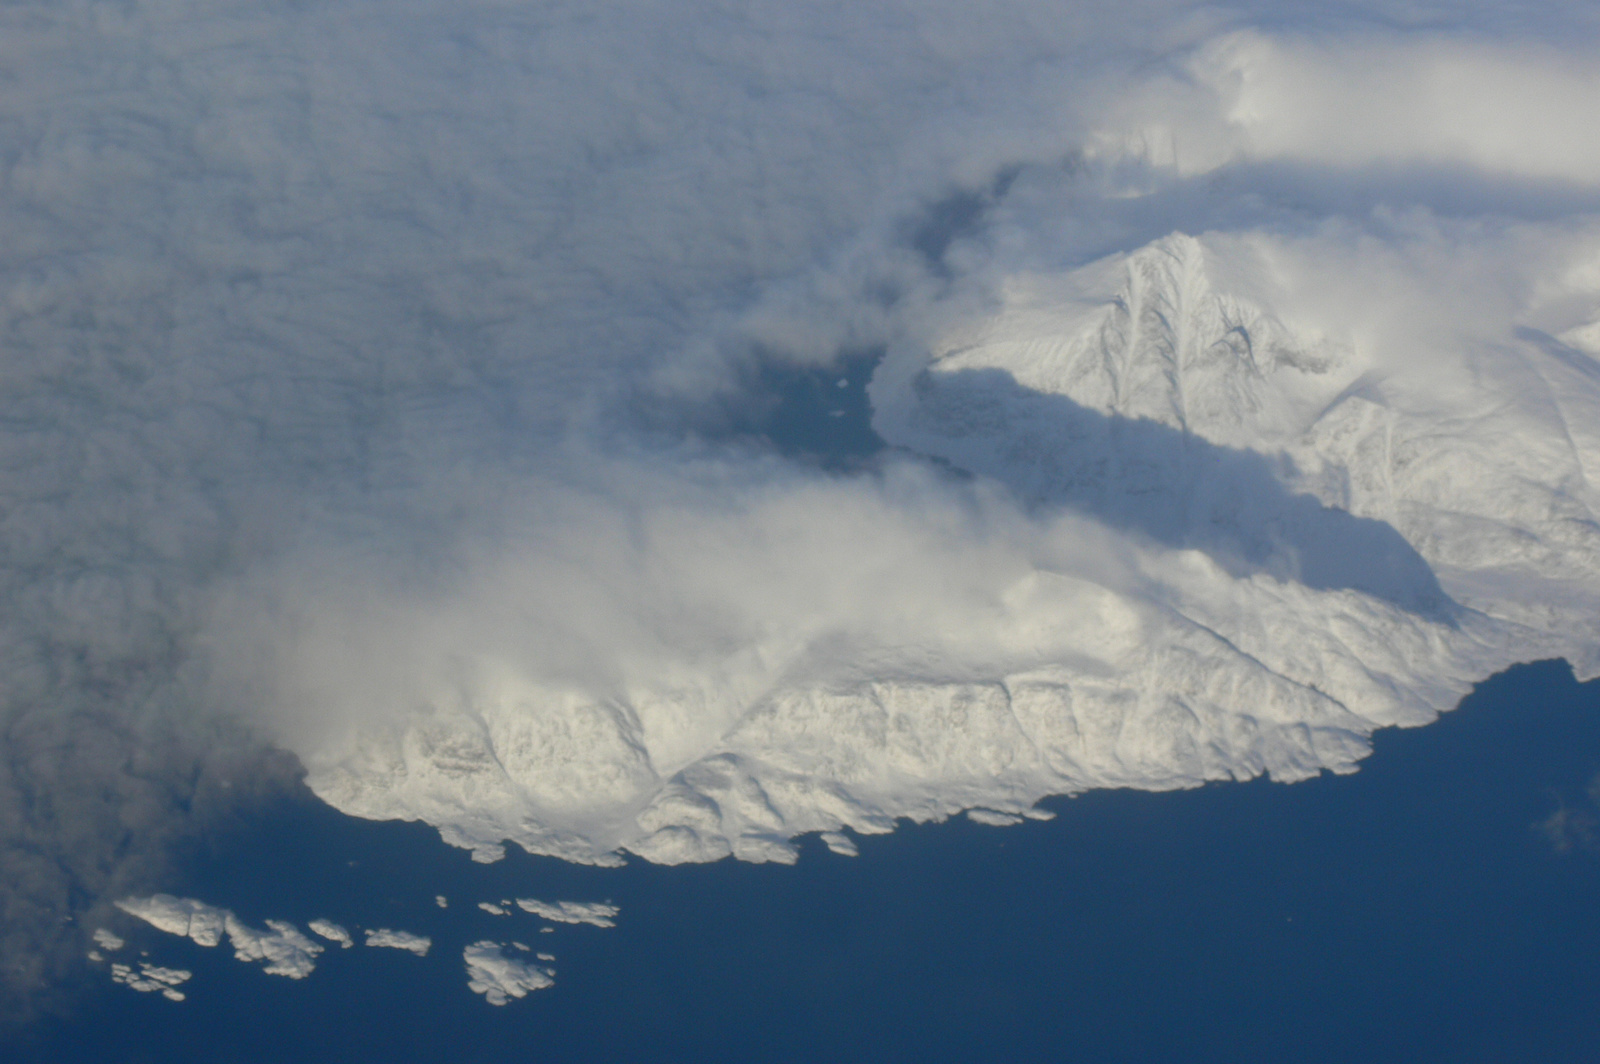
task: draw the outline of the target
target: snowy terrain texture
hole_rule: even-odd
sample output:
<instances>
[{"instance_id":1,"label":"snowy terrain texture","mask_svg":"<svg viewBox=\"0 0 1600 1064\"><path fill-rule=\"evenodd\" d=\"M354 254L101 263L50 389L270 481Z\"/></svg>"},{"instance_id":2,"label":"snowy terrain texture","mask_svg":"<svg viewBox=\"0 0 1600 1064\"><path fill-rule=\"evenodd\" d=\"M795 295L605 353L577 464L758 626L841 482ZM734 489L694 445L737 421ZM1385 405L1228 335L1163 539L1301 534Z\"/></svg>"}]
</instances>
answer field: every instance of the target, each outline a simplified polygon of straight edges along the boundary
<instances>
[{"instance_id":1,"label":"snowy terrain texture","mask_svg":"<svg viewBox=\"0 0 1600 1064\"><path fill-rule=\"evenodd\" d=\"M389 929L368 929L365 933L368 947L381 947L405 950L419 956L426 956L432 944L430 938L403 931L397 931Z\"/></svg>"},{"instance_id":2,"label":"snowy terrain texture","mask_svg":"<svg viewBox=\"0 0 1600 1064\"><path fill-rule=\"evenodd\" d=\"M137 970L125 964L115 963L111 965L112 982L142 993L159 992L168 1000L181 1002L186 999L186 994L176 988L192 978L192 972L179 969L171 969L139 962Z\"/></svg>"},{"instance_id":3,"label":"snowy terrain texture","mask_svg":"<svg viewBox=\"0 0 1600 1064\"><path fill-rule=\"evenodd\" d=\"M1339 88L1293 62L1296 44L1244 33L1198 47L1190 69L1201 86L1282 81L1282 98L1222 100L1222 113L1195 119L1207 149L1184 157L1185 128L1167 137L1171 159L1137 149L1138 188L1124 186L1131 132L1095 131L1070 166L1021 175L988 198L985 216L940 253L941 279L911 293L881 329L883 355L869 384L873 428L893 449L871 480L751 487L729 513L676 499L632 513L643 556L594 554L575 564L633 572L647 586L663 565L691 572L675 606L716 616L768 596L778 604L714 633L722 641L590 684L479 645L422 704L308 757L317 794L356 816L422 818L486 861L506 842L579 861L795 860L795 835L888 832L898 818L940 819L970 808L982 823L1012 823L1042 797L1108 787L1171 789L1265 774L1284 782L1355 770L1377 728L1425 724L1479 680L1517 661L1564 655L1584 678L1600 670L1600 532L1588 470L1600 468L1600 231L1587 215L1551 220L1446 217L1424 210L1288 218L1253 201L1195 205L1196 182L1276 158L1327 167L1289 128L1317 120ZM1600 182L1596 161L1574 149L1512 150L1506 115L1443 138L1406 140L1408 116L1369 106L1371 123L1323 181L1377 181L1354 164L1471 165L1503 181ZM1533 57L1431 43L1404 54L1401 68L1500 75ZM551 571L512 552L486 564L485 585L526 586L534 600ZM824 313L798 296L798 308L757 310L740 328L772 331L771 316ZM1084 233L1089 207L1113 212L1108 233ZM1150 238L1118 250L1087 252L1143 230ZM1162 231L1163 219L1187 211L1201 224ZM490 591L466 592L476 612Z\"/></svg>"},{"instance_id":4,"label":"snowy terrain texture","mask_svg":"<svg viewBox=\"0 0 1600 1064\"><path fill-rule=\"evenodd\" d=\"M884 832L897 817L938 818L979 805L990 823L1011 822L1041 797L1101 787L1175 788L1266 773L1282 781L1353 770L1377 727L1423 724L1456 702L1472 682L1516 661L1564 654L1586 677L1596 670L1600 543L1586 471L1600 463L1600 331L1580 315L1555 333L1522 326L1491 343L1425 335L1395 354L1367 347L1295 290L1299 272L1327 269L1321 242L1178 233L1075 270L1009 273L985 295L982 312L932 309L890 349L871 383L875 428L890 442L1000 485L1029 515L1033 566L1010 575L984 606L985 658L882 646L856 675L800 676L723 707L705 690L599 701L512 681L479 690L472 713L435 714L311 778L322 796L361 816L422 816L487 857L507 838L532 851L596 861L621 848L657 861L792 860L799 832ZM658 755L678 739L673 719L714 707L720 725L701 751ZM1100 544L1088 564L1076 551L1085 541Z\"/></svg>"},{"instance_id":5,"label":"snowy terrain texture","mask_svg":"<svg viewBox=\"0 0 1600 1064\"><path fill-rule=\"evenodd\" d=\"M467 971L469 989L474 993L484 995L489 1004L503 1007L513 998L521 998L534 991L554 985L554 971L545 966L517 956L506 947L486 939L469 945L462 951Z\"/></svg>"},{"instance_id":6,"label":"snowy terrain texture","mask_svg":"<svg viewBox=\"0 0 1600 1064\"><path fill-rule=\"evenodd\" d=\"M235 951L235 958L243 962L262 962L266 973L296 979L304 978L314 971L317 957L324 949L286 921L268 920L265 931L246 925L231 912L196 900L159 894L146 898L128 898L117 902L117 907L163 931L191 939L200 946L215 947L226 936Z\"/></svg>"},{"instance_id":7,"label":"snowy terrain texture","mask_svg":"<svg viewBox=\"0 0 1600 1064\"><path fill-rule=\"evenodd\" d=\"M535 899L516 899L517 906L523 910L554 922L574 924L588 924L599 927L613 927L620 908L607 903L566 901L546 902Z\"/></svg>"},{"instance_id":8,"label":"snowy terrain texture","mask_svg":"<svg viewBox=\"0 0 1600 1064\"><path fill-rule=\"evenodd\" d=\"M348 930L342 926L329 920L319 918L309 921L308 926L311 931L321 937L338 944L343 948L353 948L354 942Z\"/></svg>"}]
</instances>

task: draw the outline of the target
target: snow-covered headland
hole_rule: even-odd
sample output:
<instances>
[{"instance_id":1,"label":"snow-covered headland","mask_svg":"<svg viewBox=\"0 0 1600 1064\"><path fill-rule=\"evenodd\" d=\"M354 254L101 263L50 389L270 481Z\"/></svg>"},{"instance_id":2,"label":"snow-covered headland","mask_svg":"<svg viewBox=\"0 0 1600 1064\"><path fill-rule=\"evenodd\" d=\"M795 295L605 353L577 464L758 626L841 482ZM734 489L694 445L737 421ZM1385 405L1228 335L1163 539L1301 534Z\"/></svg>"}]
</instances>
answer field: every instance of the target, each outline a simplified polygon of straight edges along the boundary
<instances>
[{"instance_id":1,"label":"snow-covered headland","mask_svg":"<svg viewBox=\"0 0 1600 1064\"><path fill-rule=\"evenodd\" d=\"M1583 679L1600 672L1600 498L1586 476L1600 459L1600 228L1379 221L1387 241L1341 224L1304 236L1256 230L1172 235L1069 269L988 261L904 323L869 385L875 431L908 457L891 459L860 542L869 557L897 536L949 587L927 617L809 616L707 671L593 698L486 655L471 673L471 703L436 702L424 713L366 733L354 753L313 762L312 787L335 806L360 816L422 818L487 860L508 840L533 852L604 863L627 851L660 862L794 859L796 834L888 831L897 818L939 819L976 806L994 823L1026 813L1039 798L1102 787L1177 788L1265 774L1283 782L1355 770L1377 728L1425 724L1483 678L1519 661L1565 656ZM898 561L848 575L914 602ZM940 498L932 545L907 513ZM812 488L817 508L861 502ZM928 473L916 456L935 459L968 479Z\"/></svg>"}]
</instances>

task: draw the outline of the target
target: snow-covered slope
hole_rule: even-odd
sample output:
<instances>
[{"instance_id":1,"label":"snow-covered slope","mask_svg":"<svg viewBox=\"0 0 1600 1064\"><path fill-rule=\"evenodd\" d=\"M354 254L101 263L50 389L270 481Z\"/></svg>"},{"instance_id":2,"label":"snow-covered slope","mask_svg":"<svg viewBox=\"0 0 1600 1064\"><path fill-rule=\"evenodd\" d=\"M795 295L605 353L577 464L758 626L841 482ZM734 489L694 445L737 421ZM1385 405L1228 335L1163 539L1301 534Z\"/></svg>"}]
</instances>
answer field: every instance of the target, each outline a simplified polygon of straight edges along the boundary
<instances>
[{"instance_id":1,"label":"snow-covered slope","mask_svg":"<svg viewBox=\"0 0 1600 1064\"><path fill-rule=\"evenodd\" d=\"M1357 590L1421 614L1464 622L1456 605L1569 637L1562 649L1592 675L1600 613L1593 583L1600 564L1597 494L1586 474L1600 462L1600 372L1587 321L1556 337L1510 320L1499 337L1445 336L1409 359L1381 347L1401 340L1381 336L1361 350L1317 327L1298 334L1270 309L1275 296L1298 310L1298 293L1271 291L1272 246L1218 237L1219 248L1182 234L1060 277L1011 280L995 312L940 333L931 347L901 345L875 380L876 427L892 442L1005 482L1035 503L1082 509L1169 546L1201 549L1233 572L1263 571L1317 588Z\"/></svg>"},{"instance_id":2,"label":"snow-covered slope","mask_svg":"<svg viewBox=\"0 0 1600 1064\"><path fill-rule=\"evenodd\" d=\"M723 683L717 674L590 697L501 665L485 666L462 689L312 765L311 786L336 807L361 816L422 818L487 860L508 840L532 851L603 863L625 850L655 861L793 860L801 832L888 832L897 818L938 819L969 808L1019 814L1043 796L1103 787L1176 788L1267 773L1280 781L1353 770L1377 727L1420 724L1453 705L1472 682L1516 661L1561 654L1593 674L1599 539L1585 470L1599 462L1600 369L1577 344L1528 329L1494 343L1448 334L1411 359L1394 354L1405 330L1341 333L1294 262L1318 251L1264 240L1176 235L1073 271L982 277L923 314L891 348L870 385L877 429L889 443L976 476L969 487L998 510L1022 511L1028 566L1003 573L971 631L942 644L937 623L827 649L839 630L810 630L800 650L757 647L757 655L788 655L762 685Z\"/></svg>"}]
</instances>

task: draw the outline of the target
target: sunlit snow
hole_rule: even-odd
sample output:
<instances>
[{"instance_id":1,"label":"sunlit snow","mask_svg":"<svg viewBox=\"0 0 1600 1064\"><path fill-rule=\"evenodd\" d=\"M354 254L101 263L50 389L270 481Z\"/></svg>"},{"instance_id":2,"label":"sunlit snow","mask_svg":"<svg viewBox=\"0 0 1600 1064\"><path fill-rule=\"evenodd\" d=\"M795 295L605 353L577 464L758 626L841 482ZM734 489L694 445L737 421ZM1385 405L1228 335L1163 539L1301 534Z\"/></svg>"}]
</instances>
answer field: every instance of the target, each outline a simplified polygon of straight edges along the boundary
<instances>
[{"instance_id":1,"label":"sunlit snow","mask_svg":"<svg viewBox=\"0 0 1600 1064\"><path fill-rule=\"evenodd\" d=\"M463 955L467 971L468 987L472 992L484 995L490 1005L504 1006L513 998L522 998L530 992L553 985L553 971L540 965L509 956L500 944L490 941L480 941L465 947Z\"/></svg>"},{"instance_id":2,"label":"sunlit snow","mask_svg":"<svg viewBox=\"0 0 1600 1064\"><path fill-rule=\"evenodd\" d=\"M189 971L162 967L139 962L136 970L129 965L114 963L111 967L112 982L142 993L158 992L170 1001L184 1001L187 995L176 988L189 980L193 975Z\"/></svg>"},{"instance_id":3,"label":"sunlit snow","mask_svg":"<svg viewBox=\"0 0 1600 1064\"><path fill-rule=\"evenodd\" d=\"M859 847L849 836L839 832L824 832L819 834L821 840L831 852L844 856L859 856Z\"/></svg>"},{"instance_id":4,"label":"sunlit snow","mask_svg":"<svg viewBox=\"0 0 1600 1064\"><path fill-rule=\"evenodd\" d=\"M314 970L317 956L325 949L301 933L293 924L278 920L266 920L267 930L254 928L240 920L229 910L217 908L195 900L158 894L148 898L128 898L117 901L117 907L163 931L191 939L201 946L214 947L226 936L233 947L236 959L246 962L261 962L266 973L296 979L304 978Z\"/></svg>"},{"instance_id":5,"label":"sunlit snow","mask_svg":"<svg viewBox=\"0 0 1600 1064\"><path fill-rule=\"evenodd\" d=\"M419 956L426 956L432 943L430 938L408 932L388 929L368 929L365 933L367 946L405 950Z\"/></svg>"},{"instance_id":6,"label":"sunlit snow","mask_svg":"<svg viewBox=\"0 0 1600 1064\"><path fill-rule=\"evenodd\" d=\"M518 898L515 903L523 910L554 922L577 924L590 924L600 927L614 927L619 907L607 903L571 901L546 902L535 899Z\"/></svg>"},{"instance_id":7,"label":"sunlit snow","mask_svg":"<svg viewBox=\"0 0 1600 1064\"><path fill-rule=\"evenodd\" d=\"M321 937L338 944L344 948L350 948L355 944L348 930L342 926L321 918L309 921L308 926L311 931Z\"/></svg>"}]
</instances>

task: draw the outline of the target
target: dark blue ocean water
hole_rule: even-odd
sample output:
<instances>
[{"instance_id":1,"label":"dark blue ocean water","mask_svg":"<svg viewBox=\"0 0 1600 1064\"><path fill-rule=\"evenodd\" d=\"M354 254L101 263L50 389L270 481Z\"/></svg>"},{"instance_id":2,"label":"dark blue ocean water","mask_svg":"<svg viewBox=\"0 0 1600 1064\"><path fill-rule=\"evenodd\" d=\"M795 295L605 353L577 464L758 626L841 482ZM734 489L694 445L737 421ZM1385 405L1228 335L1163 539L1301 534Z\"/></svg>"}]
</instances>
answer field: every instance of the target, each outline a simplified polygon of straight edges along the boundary
<instances>
[{"instance_id":1,"label":"dark blue ocean water","mask_svg":"<svg viewBox=\"0 0 1600 1064\"><path fill-rule=\"evenodd\" d=\"M1600 858L1584 831L1597 810L1586 790L1600 768L1600 684L1577 685L1559 662L1517 668L1486 683L1457 710L1425 729L1383 732L1361 773L1286 786L1261 781L1166 794L1107 792L1051 802L1057 819L995 830L961 820L862 839L859 858L838 857L808 839L799 865L586 868L515 854L492 866L475 865L422 826L350 820L307 798L268 811L168 889L232 908L247 919L331 917L348 925L401 927L434 936L428 958L379 949L330 950L312 977L295 983L128 921L130 948L196 973L183 1004L95 982L73 1020L40 1026L5 1059L49 1061L862 1061L1600 1061ZM498 1009L466 990L460 948L479 937L517 938L557 955L557 985ZM622 907L617 928L567 927L539 935L534 916L490 917L474 903L516 896L612 900ZM1566 809L1565 853L1538 826Z\"/></svg>"}]
</instances>

